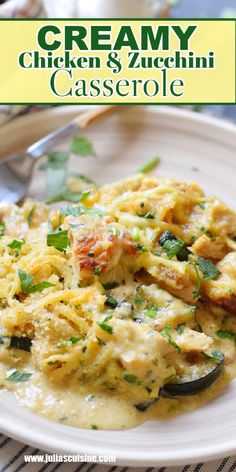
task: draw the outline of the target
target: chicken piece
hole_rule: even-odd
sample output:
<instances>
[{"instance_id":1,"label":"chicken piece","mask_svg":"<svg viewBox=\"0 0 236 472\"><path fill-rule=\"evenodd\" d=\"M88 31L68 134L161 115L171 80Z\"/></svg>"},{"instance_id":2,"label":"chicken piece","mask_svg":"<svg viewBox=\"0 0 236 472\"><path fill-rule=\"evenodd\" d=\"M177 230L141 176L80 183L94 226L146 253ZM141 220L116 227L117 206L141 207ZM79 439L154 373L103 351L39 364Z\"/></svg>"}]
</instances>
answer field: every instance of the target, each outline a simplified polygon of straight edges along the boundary
<instances>
[{"instance_id":1,"label":"chicken piece","mask_svg":"<svg viewBox=\"0 0 236 472\"><path fill-rule=\"evenodd\" d=\"M89 215L83 215L78 219L71 217L69 221L70 223L70 237L72 241L73 252L76 260L79 265L80 271L82 275L91 275L94 271L99 275L115 267L120 261L122 255L133 255L137 254L138 250L135 246L128 232L124 230L121 226L117 224L110 217L99 220Z\"/></svg>"},{"instance_id":2,"label":"chicken piece","mask_svg":"<svg viewBox=\"0 0 236 472\"><path fill-rule=\"evenodd\" d=\"M211 234L215 237L219 237L224 238L227 236L234 235L236 232L236 216L235 212L230 209L219 200L214 197L205 202L204 208L200 207L199 204L194 207L190 215L189 220L186 226L185 231L194 235L200 236L201 234L206 232Z\"/></svg>"},{"instance_id":3,"label":"chicken piece","mask_svg":"<svg viewBox=\"0 0 236 472\"><path fill-rule=\"evenodd\" d=\"M159 331L163 330L168 325L174 326L174 328L183 323L195 323L195 313L196 307L185 303L180 299L173 296L165 290L159 288L156 284L153 284L148 286L143 285L139 287L137 293L142 302L142 304L136 306L135 318L143 318L149 321L149 323Z\"/></svg>"},{"instance_id":4,"label":"chicken piece","mask_svg":"<svg viewBox=\"0 0 236 472\"><path fill-rule=\"evenodd\" d=\"M220 260L224 257L225 257L229 250L228 246L219 238L213 239L210 238L205 234L201 236L201 237L197 239L193 245L192 244L191 250L196 256L200 256L209 259Z\"/></svg>"},{"instance_id":5,"label":"chicken piece","mask_svg":"<svg viewBox=\"0 0 236 472\"><path fill-rule=\"evenodd\" d=\"M204 282L204 290L206 294L212 301L221 306L226 310L236 315L236 252L231 252L224 257L217 265L217 267L221 274L216 280L210 280Z\"/></svg>"},{"instance_id":6,"label":"chicken piece","mask_svg":"<svg viewBox=\"0 0 236 472\"><path fill-rule=\"evenodd\" d=\"M172 337L181 351L186 353L195 351L200 352L206 351L211 347L213 343L213 339L205 335L205 334L194 331L187 327L185 327L182 333L178 334L179 333L173 331Z\"/></svg>"},{"instance_id":7,"label":"chicken piece","mask_svg":"<svg viewBox=\"0 0 236 472\"><path fill-rule=\"evenodd\" d=\"M140 400L146 397L146 393L143 391L143 387L151 387L153 392L151 396L156 397L160 387L165 383L166 379L175 373L174 367L169 364L166 356L173 351L173 347L157 332L151 329L146 325L141 325L137 324L132 321L113 320L113 331L114 335L113 348L115 352L115 356L118 358L122 365L123 370L128 374L134 375L140 383L140 388L137 392L137 396L140 396ZM128 389L128 385L126 381L122 387ZM123 376L124 380L127 377Z\"/></svg>"},{"instance_id":8,"label":"chicken piece","mask_svg":"<svg viewBox=\"0 0 236 472\"><path fill-rule=\"evenodd\" d=\"M193 299L193 295L196 285L196 275L190 266L183 262L172 260L163 257L147 254L149 255L143 255L141 259L144 261L143 267L147 267L147 272L153 276L153 282L157 282L160 287L163 288L172 294L180 298L189 303L194 303L197 301Z\"/></svg>"},{"instance_id":9,"label":"chicken piece","mask_svg":"<svg viewBox=\"0 0 236 472\"><path fill-rule=\"evenodd\" d=\"M229 208L216 198L211 206L209 214L211 226L210 230L211 230L213 234L219 234L223 236L228 235L235 234L236 230L236 213Z\"/></svg>"}]
</instances>

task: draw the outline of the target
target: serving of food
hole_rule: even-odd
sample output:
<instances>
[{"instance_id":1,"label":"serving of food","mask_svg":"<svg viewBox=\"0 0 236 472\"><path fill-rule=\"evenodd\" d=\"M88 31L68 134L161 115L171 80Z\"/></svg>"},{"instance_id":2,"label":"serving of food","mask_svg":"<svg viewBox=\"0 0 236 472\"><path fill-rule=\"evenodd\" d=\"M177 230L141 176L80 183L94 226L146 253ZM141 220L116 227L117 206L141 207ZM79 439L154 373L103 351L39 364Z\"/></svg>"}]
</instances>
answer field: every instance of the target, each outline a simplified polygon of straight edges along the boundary
<instances>
[{"instance_id":1,"label":"serving of food","mask_svg":"<svg viewBox=\"0 0 236 472\"><path fill-rule=\"evenodd\" d=\"M235 126L181 109L144 107L141 114L128 110L109 118L109 132L102 122L85 131L87 138L64 144L36 169L28 198L18 206L6 201L0 205L0 408L0 430L9 436L43 450L60 453L113 454L120 465L156 466L184 464L232 455L236 451L234 410L235 398L235 228L234 180L235 170ZM16 155L26 145L54 128L78 116L75 107L56 108L24 117L8 125L1 139L3 150Z\"/></svg>"},{"instance_id":2,"label":"serving of food","mask_svg":"<svg viewBox=\"0 0 236 472\"><path fill-rule=\"evenodd\" d=\"M165 418L197 407L215 396L236 373L235 350L236 328L236 214L215 197L206 197L197 184L168 179L159 179L151 174L138 173L127 179L83 192L79 204L66 204L57 210L38 202L29 200L20 207L6 203L1 204L0 272L1 328L1 388L13 390L20 402L36 412L56 421L85 428L114 429L130 428L150 418Z\"/></svg>"}]
</instances>

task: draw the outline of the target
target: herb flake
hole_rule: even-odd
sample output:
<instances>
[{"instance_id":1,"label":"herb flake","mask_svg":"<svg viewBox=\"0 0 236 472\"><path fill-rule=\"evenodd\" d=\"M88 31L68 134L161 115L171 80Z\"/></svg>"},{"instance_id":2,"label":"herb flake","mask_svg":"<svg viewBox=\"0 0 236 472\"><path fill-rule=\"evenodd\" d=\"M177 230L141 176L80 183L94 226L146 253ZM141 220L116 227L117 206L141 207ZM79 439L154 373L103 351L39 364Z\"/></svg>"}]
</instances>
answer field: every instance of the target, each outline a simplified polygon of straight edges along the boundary
<instances>
[{"instance_id":1,"label":"herb flake","mask_svg":"<svg viewBox=\"0 0 236 472\"><path fill-rule=\"evenodd\" d=\"M8 376L7 376L5 380L7 381L16 382L25 382L29 380L32 375L31 373L25 372L21 372L16 370L13 372Z\"/></svg>"},{"instance_id":2,"label":"herb flake","mask_svg":"<svg viewBox=\"0 0 236 472\"><path fill-rule=\"evenodd\" d=\"M199 268L203 274L203 279L206 280L212 280L214 279L221 274L221 273L211 261L202 257L198 257L197 262L197 264Z\"/></svg>"},{"instance_id":3,"label":"herb flake","mask_svg":"<svg viewBox=\"0 0 236 472\"><path fill-rule=\"evenodd\" d=\"M179 353L181 352L181 350L177 344L174 340L170 333L172 326L171 325L167 325L160 333L169 343L169 344L173 346L175 350Z\"/></svg>"},{"instance_id":4,"label":"herb flake","mask_svg":"<svg viewBox=\"0 0 236 472\"><path fill-rule=\"evenodd\" d=\"M60 251L65 251L69 245L68 229L63 231L57 231L52 233L48 233L47 236L47 244L48 246L52 246L59 250Z\"/></svg>"}]
</instances>

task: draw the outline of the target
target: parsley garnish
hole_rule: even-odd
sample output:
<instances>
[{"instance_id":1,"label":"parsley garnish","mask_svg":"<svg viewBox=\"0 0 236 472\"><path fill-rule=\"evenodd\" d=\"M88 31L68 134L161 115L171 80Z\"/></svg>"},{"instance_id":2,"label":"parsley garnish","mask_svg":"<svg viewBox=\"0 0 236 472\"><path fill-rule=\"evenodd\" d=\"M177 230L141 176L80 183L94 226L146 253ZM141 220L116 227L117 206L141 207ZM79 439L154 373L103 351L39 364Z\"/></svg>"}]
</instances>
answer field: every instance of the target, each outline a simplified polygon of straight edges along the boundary
<instances>
[{"instance_id":1,"label":"parsley garnish","mask_svg":"<svg viewBox=\"0 0 236 472\"><path fill-rule=\"evenodd\" d=\"M30 293L41 292L45 289L48 288L52 287L55 285L45 281L42 281L37 284L33 285L30 290Z\"/></svg>"},{"instance_id":2,"label":"parsley garnish","mask_svg":"<svg viewBox=\"0 0 236 472\"><path fill-rule=\"evenodd\" d=\"M139 385L140 383L140 382L137 377L136 375L132 374L131 374L124 372L122 376L123 380L124 380L129 383L132 384L134 384Z\"/></svg>"},{"instance_id":3,"label":"parsley garnish","mask_svg":"<svg viewBox=\"0 0 236 472\"><path fill-rule=\"evenodd\" d=\"M110 290L115 288L119 285L118 283L114 281L115 282L108 282L103 284L104 289L106 290Z\"/></svg>"},{"instance_id":4,"label":"parsley garnish","mask_svg":"<svg viewBox=\"0 0 236 472\"><path fill-rule=\"evenodd\" d=\"M98 275L96 276L100 275L101 271L102 270L98 267L96 267L96 269L95 267L93 271L94 275Z\"/></svg>"},{"instance_id":5,"label":"parsley garnish","mask_svg":"<svg viewBox=\"0 0 236 472\"><path fill-rule=\"evenodd\" d=\"M217 276L221 274L221 273L210 260L206 259L202 257L198 257L197 262L197 264L199 268L203 274L203 279L207 280L211 280L216 278Z\"/></svg>"},{"instance_id":6,"label":"parsley garnish","mask_svg":"<svg viewBox=\"0 0 236 472\"><path fill-rule=\"evenodd\" d=\"M51 233L47 234L47 244L48 246L52 246L61 251L64 251L69 245L68 229L63 231L58 231Z\"/></svg>"},{"instance_id":7,"label":"parsley garnish","mask_svg":"<svg viewBox=\"0 0 236 472\"><path fill-rule=\"evenodd\" d=\"M104 320L105 321L97 322L97 324L101 329L109 334L113 334L113 330L112 326L111 326L107 323L112 317L112 315L108 315Z\"/></svg>"},{"instance_id":8,"label":"parsley garnish","mask_svg":"<svg viewBox=\"0 0 236 472\"><path fill-rule=\"evenodd\" d=\"M146 316L150 318L155 318L157 314L158 310L158 306L155 304L147 306L145 310L143 312L144 316Z\"/></svg>"},{"instance_id":9,"label":"parsley garnish","mask_svg":"<svg viewBox=\"0 0 236 472\"><path fill-rule=\"evenodd\" d=\"M155 215L153 215L150 211L145 214L138 214L138 216L143 218L150 219L155 219Z\"/></svg>"},{"instance_id":10,"label":"parsley garnish","mask_svg":"<svg viewBox=\"0 0 236 472\"><path fill-rule=\"evenodd\" d=\"M92 430L98 430L98 426L94 424L92 424L91 427Z\"/></svg>"},{"instance_id":11,"label":"parsley garnish","mask_svg":"<svg viewBox=\"0 0 236 472\"><path fill-rule=\"evenodd\" d=\"M44 171L50 168L55 170L57 169L61 169L61 168L66 166L69 157L68 153L60 151L52 151L54 152L49 152L47 156L47 162L44 163L38 168L42 171Z\"/></svg>"},{"instance_id":12,"label":"parsley garnish","mask_svg":"<svg viewBox=\"0 0 236 472\"><path fill-rule=\"evenodd\" d=\"M186 247L184 241L174 235L168 231L164 231L159 240L160 245L161 245L166 253L168 258L171 259L175 256L176 256L178 260L182 261L186 261L190 252Z\"/></svg>"},{"instance_id":13,"label":"parsley garnish","mask_svg":"<svg viewBox=\"0 0 236 472\"><path fill-rule=\"evenodd\" d=\"M8 376L5 380L9 381L20 382L25 382L29 380L32 375L31 373L23 372L21 372L16 370Z\"/></svg>"},{"instance_id":14,"label":"parsley garnish","mask_svg":"<svg viewBox=\"0 0 236 472\"><path fill-rule=\"evenodd\" d=\"M47 202L50 203L60 201L69 201L77 203L80 201L84 201L88 196L87 191L82 193L72 192L67 184L67 179L71 176L81 179L91 184L90 180L83 176L71 173L68 170L69 153L62 152L58 151L55 151L48 154L48 158L47 162L40 166L40 170L46 171Z\"/></svg>"},{"instance_id":15,"label":"parsley garnish","mask_svg":"<svg viewBox=\"0 0 236 472\"><path fill-rule=\"evenodd\" d=\"M134 246L136 248L140 251L144 253L148 252L148 249L143 246L144 245L138 244Z\"/></svg>"},{"instance_id":16,"label":"parsley garnish","mask_svg":"<svg viewBox=\"0 0 236 472\"><path fill-rule=\"evenodd\" d=\"M6 226L4 221L0 221L0 236L1 238L4 234L4 233Z\"/></svg>"},{"instance_id":17,"label":"parsley garnish","mask_svg":"<svg viewBox=\"0 0 236 472\"><path fill-rule=\"evenodd\" d=\"M30 227L32 226L33 218L35 210L35 206L34 205L28 214L27 218L28 226Z\"/></svg>"},{"instance_id":18,"label":"parsley garnish","mask_svg":"<svg viewBox=\"0 0 236 472\"><path fill-rule=\"evenodd\" d=\"M25 243L24 241L13 240L9 245L8 243L8 247L10 247L12 249L18 249L20 250Z\"/></svg>"},{"instance_id":19,"label":"parsley garnish","mask_svg":"<svg viewBox=\"0 0 236 472\"><path fill-rule=\"evenodd\" d=\"M21 282L21 288L22 292L26 294L30 293L30 291L34 278L35 277L31 275L26 273L24 270L19 269L18 272L19 277Z\"/></svg>"},{"instance_id":20,"label":"parsley garnish","mask_svg":"<svg viewBox=\"0 0 236 472\"><path fill-rule=\"evenodd\" d=\"M195 291L194 289L192 296L193 294L193 299L197 299L199 297L201 288L201 280L198 268L196 264L197 263L194 263L192 264L196 273L196 286Z\"/></svg>"},{"instance_id":21,"label":"parsley garnish","mask_svg":"<svg viewBox=\"0 0 236 472\"><path fill-rule=\"evenodd\" d=\"M181 351L181 350L172 337L170 333L170 330L173 328L171 327L173 326L169 325L165 328L160 333L169 343L170 344L174 347L177 352L180 353Z\"/></svg>"},{"instance_id":22,"label":"parsley garnish","mask_svg":"<svg viewBox=\"0 0 236 472\"><path fill-rule=\"evenodd\" d=\"M176 332L181 335L183 333L186 326L186 323L183 323L179 325L176 327Z\"/></svg>"},{"instance_id":23,"label":"parsley garnish","mask_svg":"<svg viewBox=\"0 0 236 472\"><path fill-rule=\"evenodd\" d=\"M19 277L21 282L21 289L24 294L28 294L37 292L41 292L46 288L52 287L54 285L52 284L44 281L37 283L39 284L32 285L32 284L34 280L34 276L28 274L23 270L19 269L18 272Z\"/></svg>"},{"instance_id":24,"label":"parsley garnish","mask_svg":"<svg viewBox=\"0 0 236 472\"><path fill-rule=\"evenodd\" d=\"M105 303L108 306L112 308L116 308L118 306L118 302L117 301L112 295L108 295L106 300Z\"/></svg>"},{"instance_id":25,"label":"parsley garnish","mask_svg":"<svg viewBox=\"0 0 236 472\"><path fill-rule=\"evenodd\" d=\"M211 354L212 355L206 354L208 353L203 353L204 357L208 360L221 362L224 358L224 356L222 352L218 350L214 350Z\"/></svg>"},{"instance_id":26,"label":"parsley garnish","mask_svg":"<svg viewBox=\"0 0 236 472\"><path fill-rule=\"evenodd\" d=\"M81 338L79 337L72 337L68 340L71 344L75 344L81 340Z\"/></svg>"},{"instance_id":27,"label":"parsley garnish","mask_svg":"<svg viewBox=\"0 0 236 472\"><path fill-rule=\"evenodd\" d=\"M155 158L149 161L141 167L139 168L137 172L140 173L147 173L152 171L160 162L160 157L155 157Z\"/></svg>"},{"instance_id":28,"label":"parsley garnish","mask_svg":"<svg viewBox=\"0 0 236 472\"><path fill-rule=\"evenodd\" d=\"M96 154L91 141L87 138L83 136L75 136L72 141L71 146L71 151L75 154L83 157L90 156L95 156Z\"/></svg>"},{"instance_id":29,"label":"parsley garnish","mask_svg":"<svg viewBox=\"0 0 236 472\"><path fill-rule=\"evenodd\" d=\"M216 331L216 334L219 338L224 339L230 339L235 341L236 343L236 334L232 333L232 332L225 330L220 330Z\"/></svg>"},{"instance_id":30,"label":"parsley garnish","mask_svg":"<svg viewBox=\"0 0 236 472\"><path fill-rule=\"evenodd\" d=\"M224 356L222 352L218 350L214 350L211 354L211 355L214 359L218 361L222 361L224 358Z\"/></svg>"},{"instance_id":31,"label":"parsley garnish","mask_svg":"<svg viewBox=\"0 0 236 472\"><path fill-rule=\"evenodd\" d=\"M140 239L140 233L139 229L135 227L136 228L133 228L132 232L132 236L135 241L139 241Z\"/></svg>"},{"instance_id":32,"label":"parsley garnish","mask_svg":"<svg viewBox=\"0 0 236 472\"><path fill-rule=\"evenodd\" d=\"M136 305L140 305L144 302L143 301L137 293L134 300L134 301Z\"/></svg>"}]
</instances>

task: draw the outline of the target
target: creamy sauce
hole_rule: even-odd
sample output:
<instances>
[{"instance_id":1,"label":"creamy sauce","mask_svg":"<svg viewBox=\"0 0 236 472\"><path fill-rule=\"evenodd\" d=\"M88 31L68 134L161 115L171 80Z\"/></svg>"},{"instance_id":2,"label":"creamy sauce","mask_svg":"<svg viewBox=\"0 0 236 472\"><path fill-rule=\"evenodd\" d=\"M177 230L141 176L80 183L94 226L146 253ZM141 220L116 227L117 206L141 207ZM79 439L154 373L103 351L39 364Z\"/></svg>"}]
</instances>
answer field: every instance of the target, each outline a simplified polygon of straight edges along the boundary
<instances>
[{"instance_id":1,"label":"creamy sauce","mask_svg":"<svg viewBox=\"0 0 236 472\"><path fill-rule=\"evenodd\" d=\"M236 361L225 367L223 374L211 387L197 395L172 399L160 397L155 404L150 407L146 412L140 412L133 406L132 399L128 399L111 392L104 392L94 393L75 384L68 387L67 385L63 388L51 386L43 374L36 372L32 376L30 381L25 383L12 383L8 391L12 390L20 404L33 412L53 421L70 426L91 429L117 430L133 428L146 421L151 420L167 420L174 417L194 410L204 405L216 397L236 375Z\"/></svg>"},{"instance_id":2,"label":"creamy sauce","mask_svg":"<svg viewBox=\"0 0 236 472\"><path fill-rule=\"evenodd\" d=\"M0 211L0 389L14 393L21 405L53 421L83 428L116 430L131 428L148 420L167 419L198 408L218 395L236 375L236 214L215 198L207 199L197 184L189 184L137 174L126 180L87 193L84 204L66 206L57 211L36 202L27 201L21 209L9 203ZM201 378L214 369L222 358L223 352L225 360L225 370L214 384L198 395L179 398L157 398L159 390L171 381L177 383ZM136 405L152 403L145 412L138 411Z\"/></svg>"}]
</instances>

